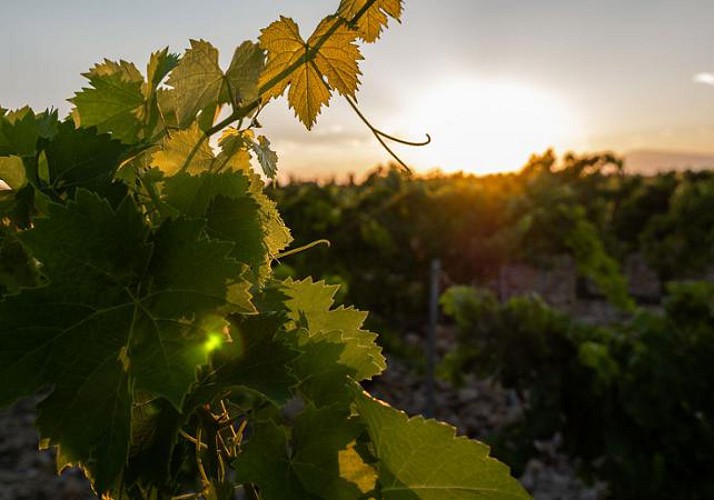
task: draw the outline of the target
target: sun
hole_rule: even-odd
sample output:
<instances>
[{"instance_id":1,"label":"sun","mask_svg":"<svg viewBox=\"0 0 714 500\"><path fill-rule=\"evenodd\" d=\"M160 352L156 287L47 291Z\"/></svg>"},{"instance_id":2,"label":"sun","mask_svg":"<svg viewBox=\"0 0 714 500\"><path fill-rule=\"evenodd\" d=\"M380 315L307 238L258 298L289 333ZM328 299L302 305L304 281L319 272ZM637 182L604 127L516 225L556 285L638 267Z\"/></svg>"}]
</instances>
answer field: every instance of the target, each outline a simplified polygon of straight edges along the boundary
<instances>
[{"instance_id":1,"label":"sun","mask_svg":"<svg viewBox=\"0 0 714 500\"><path fill-rule=\"evenodd\" d=\"M540 152L550 147L563 149L579 142L581 133L575 114L565 103L554 95L526 85L501 81L483 81L467 78L454 78L431 86L412 98L404 117L408 136L417 136L425 131L430 132L432 144L417 151L410 149L408 156L419 170L435 168L448 172L461 171L482 174L517 170L525 164L530 154Z\"/></svg>"}]
</instances>

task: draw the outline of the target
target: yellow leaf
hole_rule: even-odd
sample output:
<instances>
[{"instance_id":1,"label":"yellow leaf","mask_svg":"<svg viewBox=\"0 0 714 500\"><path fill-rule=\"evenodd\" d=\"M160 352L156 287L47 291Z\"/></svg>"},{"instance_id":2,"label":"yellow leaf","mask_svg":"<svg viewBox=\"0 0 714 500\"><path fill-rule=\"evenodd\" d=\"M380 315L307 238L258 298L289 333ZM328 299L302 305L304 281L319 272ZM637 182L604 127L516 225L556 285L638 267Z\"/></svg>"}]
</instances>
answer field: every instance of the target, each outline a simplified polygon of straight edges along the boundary
<instances>
[{"instance_id":1,"label":"yellow leaf","mask_svg":"<svg viewBox=\"0 0 714 500\"><path fill-rule=\"evenodd\" d=\"M285 78L278 82L273 82L285 69L295 64L306 54L307 48L300 35L298 26L292 19L281 16L280 20L272 23L261 31L260 42L261 47L267 50L267 59L266 66L259 80L259 88L266 99L282 95L290 82L290 78ZM265 85L271 85L271 87L263 90Z\"/></svg>"},{"instance_id":2,"label":"yellow leaf","mask_svg":"<svg viewBox=\"0 0 714 500\"><path fill-rule=\"evenodd\" d=\"M402 0L376 0L361 16L355 24L360 36L365 42L372 43L378 39L382 31L387 26L387 15L399 21L402 11ZM342 0L339 7L338 14L346 20L351 21L355 18L366 5L369 0Z\"/></svg>"},{"instance_id":3,"label":"yellow leaf","mask_svg":"<svg viewBox=\"0 0 714 500\"><path fill-rule=\"evenodd\" d=\"M308 129L312 127L323 105L328 104L332 88L345 95L354 95L359 83L359 73L358 62L362 57L355 42L356 34L349 29L343 20L335 16L324 18L307 42L302 39L297 25L292 19L283 17L262 30L260 38L261 47L267 51L267 63L259 82L262 95L266 100L283 94L289 85L288 103Z\"/></svg>"},{"instance_id":4,"label":"yellow leaf","mask_svg":"<svg viewBox=\"0 0 714 500\"><path fill-rule=\"evenodd\" d=\"M162 141L160 150L154 153L151 159L151 165L158 167L168 176L173 175L180 171L187 160L196 144L201 140L203 134L195 121L189 129L174 132ZM191 158L187 171L191 173L197 173L207 170L212 166L214 159L213 153L207 141L203 141L201 145Z\"/></svg>"},{"instance_id":5,"label":"yellow leaf","mask_svg":"<svg viewBox=\"0 0 714 500\"><path fill-rule=\"evenodd\" d=\"M332 88L344 95L354 96L359 83L358 77L359 73L358 61L363 59L356 43L357 33L349 28L335 16L329 16L322 20L308 41L308 46L313 47L318 45L323 37L329 36L320 48L315 57L315 64L320 73L324 75ZM334 28L335 23L339 23L332 33L327 33Z\"/></svg>"}]
</instances>

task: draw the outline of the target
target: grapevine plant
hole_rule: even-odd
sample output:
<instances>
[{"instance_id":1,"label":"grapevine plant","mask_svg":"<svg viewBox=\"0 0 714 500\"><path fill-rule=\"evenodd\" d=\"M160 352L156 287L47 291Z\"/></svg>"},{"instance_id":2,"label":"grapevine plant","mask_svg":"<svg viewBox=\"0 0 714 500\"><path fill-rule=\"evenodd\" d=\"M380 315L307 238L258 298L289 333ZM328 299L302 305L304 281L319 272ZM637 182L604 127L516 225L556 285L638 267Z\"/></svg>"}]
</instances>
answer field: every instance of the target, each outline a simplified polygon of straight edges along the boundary
<instances>
[{"instance_id":1,"label":"grapevine plant","mask_svg":"<svg viewBox=\"0 0 714 500\"><path fill-rule=\"evenodd\" d=\"M132 62L103 60L84 74L89 84L74 95L71 115L62 121L55 110L36 113L28 108L0 112L0 177L11 188L0 191L1 228L0 309L0 406L39 393L37 425L43 447L56 447L58 468L80 465L103 498L235 498L236 491L251 499L472 498L516 499L528 497L504 465L489 457L487 445L455 436L453 427L419 417L412 418L365 393L358 383L380 374L386 366L374 333L361 329L366 313L333 304L334 287L308 279L279 281L272 276L270 264L289 254L290 235L250 161L255 159L268 179L275 177L277 157L259 131L257 114L273 98L283 95L308 129L335 91L354 104L361 56L358 41L374 42L390 18L399 20L402 0L342 0L336 13L323 19L306 42L291 19L282 17L262 30L258 41L239 44L226 71L218 65L218 51L209 42L192 40L182 57L165 49L152 53L144 76ZM390 137L369 126L380 141Z\"/></svg>"}]
</instances>

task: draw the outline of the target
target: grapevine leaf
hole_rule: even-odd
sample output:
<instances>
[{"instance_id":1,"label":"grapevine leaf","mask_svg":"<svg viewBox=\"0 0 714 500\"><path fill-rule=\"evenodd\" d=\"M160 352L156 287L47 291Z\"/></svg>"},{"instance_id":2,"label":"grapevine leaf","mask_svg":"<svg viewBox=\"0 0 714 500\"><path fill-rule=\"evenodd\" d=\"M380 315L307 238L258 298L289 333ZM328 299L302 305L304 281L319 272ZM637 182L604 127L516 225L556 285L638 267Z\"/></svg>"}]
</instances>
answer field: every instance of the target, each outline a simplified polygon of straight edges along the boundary
<instances>
[{"instance_id":1,"label":"grapevine leaf","mask_svg":"<svg viewBox=\"0 0 714 500\"><path fill-rule=\"evenodd\" d=\"M9 231L4 234L0 234L0 294L6 291L10 293L19 292L21 287L27 288L35 286L39 283L39 272L31 257L28 253L26 248L22 245L14 234Z\"/></svg>"},{"instance_id":2,"label":"grapevine leaf","mask_svg":"<svg viewBox=\"0 0 714 500\"><path fill-rule=\"evenodd\" d=\"M254 142L252 130L246 130L240 131L229 128L225 132L220 141L222 150L217 159L218 166L216 170L221 170L227 166L234 170L240 170L250 177L251 182L249 190L253 198L259 205L266 231L266 236L265 240L270 257L274 256L289 245L292 240L289 229L285 225L276 207L276 203L264 193L264 183L260 177L250 171L249 156L247 146ZM266 153L266 161L272 161L271 153ZM269 146L266 140L265 147Z\"/></svg>"},{"instance_id":3,"label":"grapevine leaf","mask_svg":"<svg viewBox=\"0 0 714 500\"><path fill-rule=\"evenodd\" d=\"M373 452L378 459L379 481L379 490L383 499L463 499L480 498L498 500L528 499L529 495L515 479L510 476L508 467L488 456L489 448L485 444L462 437L455 437L455 429L446 424L421 417L408 418L405 413L397 410L365 393L358 386L354 388L356 408L367 429L372 444Z\"/></svg>"},{"instance_id":4,"label":"grapevine leaf","mask_svg":"<svg viewBox=\"0 0 714 500\"><path fill-rule=\"evenodd\" d=\"M354 419L349 419L349 412L331 408L316 409L309 406L298 418L294 426L292 437L292 447L294 451L291 461L293 469L306 489L322 498L328 498L338 500L355 500L363 497L366 492L372 490L376 482L376 471L365 463L353 448L354 441L362 429Z\"/></svg>"},{"instance_id":5,"label":"grapevine leaf","mask_svg":"<svg viewBox=\"0 0 714 500\"><path fill-rule=\"evenodd\" d=\"M84 76L90 78L114 75L119 75L124 81L137 82L143 82L143 77L140 72L133 63L122 60L118 62L112 61L105 58L103 62L97 64L87 72Z\"/></svg>"},{"instance_id":6,"label":"grapevine leaf","mask_svg":"<svg viewBox=\"0 0 714 500\"><path fill-rule=\"evenodd\" d=\"M163 80L178 64L180 59L178 54L168 52L168 46L163 49L152 53L147 66L147 78L150 91L154 91Z\"/></svg>"},{"instance_id":7,"label":"grapevine leaf","mask_svg":"<svg viewBox=\"0 0 714 500\"><path fill-rule=\"evenodd\" d=\"M356 32L350 29L337 16L329 16L322 20L308 40L307 44L311 47L319 46L322 37L327 37L325 42L321 46L315 57L314 63L321 74L325 76L331 87L344 95L354 96L359 84L358 75L360 75L358 61L363 59L355 42L357 36Z\"/></svg>"},{"instance_id":8,"label":"grapevine leaf","mask_svg":"<svg viewBox=\"0 0 714 500\"><path fill-rule=\"evenodd\" d=\"M131 421L131 437L129 451L129 460L123 475L124 484L132 484L139 478L146 480L153 484L163 484L169 473L171 462L171 454L174 449L180 428L188 418L188 410L192 409L184 407L184 413L180 412L175 408L164 398L156 398L146 394L137 394L132 408Z\"/></svg>"},{"instance_id":9,"label":"grapevine leaf","mask_svg":"<svg viewBox=\"0 0 714 500\"><path fill-rule=\"evenodd\" d=\"M195 217L205 217L207 221L206 229L209 237L216 239L235 243L231 256L246 264L256 273L268 263L268 251L265 240L266 236L258 203L249 195L249 179L241 172L225 172L220 174L204 173L199 176L180 174L166 181L167 203L182 212Z\"/></svg>"},{"instance_id":10,"label":"grapevine leaf","mask_svg":"<svg viewBox=\"0 0 714 500\"><path fill-rule=\"evenodd\" d=\"M8 156L6 157L0 157L0 179L4 181L9 187L16 190L22 187L27 182L24 165L22 159L17 156Z\"/></svg>"},{"instance_id":11,"label":"grapevine leaf","mask_svg":"<svg viewBox=\"0 0 714 500\"><path fill-rule=\"evenodd\" d=\"M291 233L283 221L274 201L269 198L264 192L264 185L261 179L257 175L253 175L250 189L253 196L260 208L264 223L266 232L265 241L268 249L268 253L272 258L291 243L292 239Z\"/></svg>"},{"instance_id":12,"label":"grapevine leaf","mask_svg":"<svg viewBox=\"0 0 714 500\"><path fill-rule=\"evenodd\" d=\"M402 0L376 0L361 16L356 22L356 27L360 36L365 42L370 43L376 41L387 24L387 16L391 17L396 20L400 19L402 11ZM338 10L338 15L348 21L352 21L365 7L368 0L342 0Z\"/></svg>"},{"instance_id":13,"label":"grapevine leaf","mask_svg":"<svg viewBox=\"0 0 714 500\"><path fill-rule=\"evenodd\" d=\"M290 349L279 339L278 331L283 324L284 318L278 315L263 315L259 316L237 316L233 318L230 330L232 342L224 344L215 354L214 361L218 386L225 387L238 385L260 392L278 406L284 404L292 395L290 390L297 382L295 378L287 369L291 361L297 356L298 352Z\"/></svg>"},{"instance_id":14,"label":"grapevine leaf","mask_svg":"<svg viewBox=\"0 0 714 500\"><path fill-rule=\"evenodd\" d=\"M206 344L211 332L204 329L205 319L217 310L242 311L241 305L227 302L230 285L240 280L241 264L226 257L231 245L202 239L202 222L182 219L164 222L152 239L142 214L128 197L114 211L105 200L79 189L76 200L65 205L49 204L49 218L36 220L34 228L21 234L23 241L41 263L50 285L28 290L0 301L0 340L4 347L0 354L0 405L49 384L55 389L40 405L38 424L42 436L61 447L61 456L72 462L82 461L94 477L100 493L111 486L127 458L132 389L140 389L165 397L179 409L186 392L196 378L196 368L208 360Z\"/></svg>"},{"instance_id":15,"label":"grapevine leaf","mask_svg":"<svg viewBox=\"0 0 714 500\"><path fill-rule=\"evenodd\" d=\"M264 136L261 135L257 137L257 142L251 142L251 148L256 155L264 173L269 179L274 179L277 172L277 166L278 156L274 151L270 149L270 141Z\"/></svg>"},{"instance_id":16,"label":"grapevine leaf","mask_svg":"<svg viewBox=\"0 0 714 500\"><path fill-rule=\"evenodd\" d=\"M51 139L58 133L60 122L58 116L59 114L57 110L45 110L45 111L36 115L38 133L40 138Z\"/></svg>"},{"instance_id":17,"label":"grapevine leaf","mask_svg":"<svg viewBox=\"0 0 714 500\"><path fill-rule=\"evenodd\" d=\"M184 174L178 174L166 180L165 189L167 203L172 206L179 212L194 217L204 217L208 219L207 230L210 237L235 242L235 247L231 255L248 266L262 279L266 277L269 271L269 260L290 242L290 236L275 208L275 204L262 192L263 184L257 176L248 171L240 170L231 172L211 173L205 172L199 176Z\"/></svg>"},{"instance_id":18,"label":"grapevine leaf","mask_svg":"<svg viewBox=\"0 0 714 500\"><path fill-rule=\"evenodd\" d=\"M36 145L39 135L38 124L35 115L28 106L19 110L9 113L4 116L0 116L0 155L32 156L35 153Z\"/></svg>"},{"instance_id":19,"label":"grapevine leaf","mask_svg":"<svg viewBox=\"0 0 714 500\"><path fill-rule=\"evenodd\" d=\"M290 279L284 282L284 291L289 298L286 302L291 318L296 321L303 321L309 333L309 341L334 340L334 332L340 332L346 348L340 357L340 363L354 370L354 377L358 380L368 379L382 372L387 367L380 348L375 342L377 334L360 329L368 313L341 306L335 309L330 309L337 286L327 285L323 282L314 282L309 278L302 281L294 281Z\"/></svg>"},{"instance_id":20,"label":"grapevine leaf","mask_svg":"<svg viewBox=\"0 0 714 500\"><path fill-rule=\"evenodd\" d=\"M158 88L156 91L156 101L160 118L165 128L178 128L179 125L176 107L176 91L172 89Z\"/></svg>"},{"instance_id":21,"label":"grapevine leaf","mask_svg":"<svg viewBox=\"0 0 714 500\"><path fill-rule=\"evenodd\" d=\"M176 68L171 71L167 83L176 90L175 96L179 123L183 126L189 124L200 110L218 102L224 82L224 75L218 63L218 50L208 42L201 40L190 40L191 47L187 49Z\"/></svg>"},{"instance_id":22,"label":"grapevine leaf","mask_svg":"<svg viewBox=\"0 0 714 500\"><path fill-rule=\"evenodd\" d=\"M114 74L104 71L99 74L90 72L83 75L89 79L91 87L75 93L75 97L69 100L76 106L73 115L77 126L87 127L96 126L99 132L106 133L111 133L113 137L130 144L136 142L142 123L140 115L144 105L144 96L141 89L144 80L129 80L125 72L117 70Z\"/></svg>"},{"instance_id":23,"label":"grapevine leaf","mask_svg":"<svg viewBox=\"0 0 714 500\"><path fill-rule=\"evenodd\" d=\"M230 172L214 173L204 172L199 175L191 175L186 173L178 174L166 180L164 189L167 202L180 213L197 218L205 216L212 202L216 196L234 197L239 198L247 195L250 184L249 178L241 172Z\"/></svg>"},{"instance_id":24,"label":"grapevine leaf","mask_svg":"<svg viewBox=\"0 0 714 500\"><path fill-rule=\"evenodd\" d=\"M344 477L341 473L358 469L360 458L353 452L352 445L361 428L355 421L349 418L349 412L328 408L317 409L309 407L298 416L290 438L282 427L271 421L260 421L256 423L254 433L233 465L240 481L254 483L260 488L261 494L266 500L287 498L306 499L328 498L338 500L355 500L364 496L364 492L358 484ZM376 475L372 469L373 485ZM362 487L370 482L362 480ZM368 467L362 462L362 467ZM369 474L368 469L363 472Z\"/></svg>"},{"instance_id":25,"label":"grapevine leaf","mask_svg":"<svg viewBox=\"0 0 714 500\"><path fill-rule=\"evenodd\" d=\"M162 141L160 149L153 154L151 161L152 165L159 167L168 177L182 170L193 149L204 135L195 121L188 129L173 132ZM188 172L198 173L209 169L214 162L214 155L207 141L203 141L191 160L187 168Z\"/></svg>"},{"instance_id":26,"label":"grapevine leaf","mask_svg":"<svg viewBox=\"0 0 714 500\"><path fill-rule=\"evenodd\" d=\"M281 500L285 499L304 500L318 500L315 496L308 493L297 479L291 466L288 447L288 438L284 428L269 420L255 422L252 436L232 465L236 471L236 481L244 483L251 483L259 485L261 496L264 500Z\"/></svg>"},{"instance_id":27,"label":"grapevine leaf","mask_svg":"<svg viewBox=\"0 0 714 500\"><path fill-rule=\"evenodd\" d=\"M118 140L112 139L108 134L97 134L95 129L75 128L73 122L68 120L60 124L56 135L49 141L44 150L46 154L50 184L56 189L65 189L82 187L93 190L105 190L118 166L122 155L126 149Z\"/></svg>"},{"instance_id":28,"label":"grapevine leaf","mask_svg":"<svg viewBox=\"0 0 714 500\"><path fill-rule=\"evenodd\" d=\"M310 47L303 41L297 25L292 19L281 16L280 20L274 22L261 31L260 40L261 47L267 50L267 60L265 69L260 78L259 84L266 100L281 95L289 85L288 100L289 105L307 128L311 129L314 124L322 106L328 104L331 93L322 76L308 58ZM284 77L284 73L291 70L289 77Z\"/></svg>"},{"instance_id":29,"label":"grapevine leaf","mask_svg":"<svg viewBox=\"0 0 714 500\"><path fill-rule=\"evenodd\" d=\"M250 170L250 154L248 149L249 145L252 141L253 133L251 130L238 130L232 127L228 127L223 132L219 140L221 151L217 157L215 171L221 171L227 169L237 171L246 171Z\"/></svg>"},{"instance_id":30,"label":"grapevine leaf","mask_svg":"<svg viewBox=\"0 0 714 500\"><path fill-rule=\"evenodd\" d=\"M265 100L282 95L291 81L287 78L276 80L282 72L294 65L298 64L307 51L305 44L299 32L298 26L292 19L281 16L280 21L275 21L261 31L259 39L261 48L267 51L267 58L266 65L260 77L258 84Z\"/></svg>"},{"instance_id":31,"label":"grapevine leaf","mask_svg":"<svg viewBox=\"0 0 714 500\"><path fill-rule=\"evenodd\" d=\"M231 62L226 74L228 84L229 94L234 99L223 99L234 104L238 102L243 103L247 103L257 99L259 95L258 88L258 80L265 66L265 56L264 52L259 45L250 41L246 41L236 48Z\"/></svg>"},{"instance_id":32,"label":"grapevine leaf","mask_svg":"<svg viewBox=\"0 0 714 500\"><path fill-rule=\"evenodd\" d=\"M196 365L205 364L211 337L214 333L211 320L216 310L252 312L248 290L240 287L242 268L236 261L226 258L232 246L227 243L202 240L203 221L166 220L159 229L154 240L154 254L149 268L155 291L150 291L134 315L133 345L129 346L129 355L135 362L134 372L137 378L137 387L164 396L178 408L188 387L195 379Z\"/></svg>"},{"instance_id":33,"label":"grapevine leaf","mask_svg":"<svg viewBox=\"0 0 714 500\"><path fill-rule=\"evenodd\" d=\"M303 394L319 405L336 404L345 404L349 395L344 387L349 378L360 380L368 379L384 370L385 364L380 347L374 342L376 335L360 328L367 314L350 308L330 309L337 287L325 285L323 281L315 283L308 279L297 282L290 279L282 283L281 292L286 295L285 305L288 309L288 315L298 329L294 334L294 348L303 353L293 364L293 369L301 382L300 388Z\"/></svg>"}]
</instances>

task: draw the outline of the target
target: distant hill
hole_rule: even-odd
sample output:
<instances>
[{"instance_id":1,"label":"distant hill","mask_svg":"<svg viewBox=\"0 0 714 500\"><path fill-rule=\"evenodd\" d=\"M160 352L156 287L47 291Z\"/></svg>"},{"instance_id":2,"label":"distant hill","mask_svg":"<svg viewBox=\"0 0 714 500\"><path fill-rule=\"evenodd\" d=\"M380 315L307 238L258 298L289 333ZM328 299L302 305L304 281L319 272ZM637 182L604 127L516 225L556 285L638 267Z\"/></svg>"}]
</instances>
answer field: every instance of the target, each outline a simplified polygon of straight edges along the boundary
<instances>
[{"instance_id":1,"label":"distant hill","mask_svg":"<svg viewBox=\"0 0 714 500\"><path fill-rule=\"evenodd\" d=\"M714 168L714 154L701 154L671 151L663 151L642 149L630 151L624 155L625 161L625 168L628 173L653 174L664 171L671 170L683 170L687 169L698 170Z\"/></svg>"}]
</instances>

